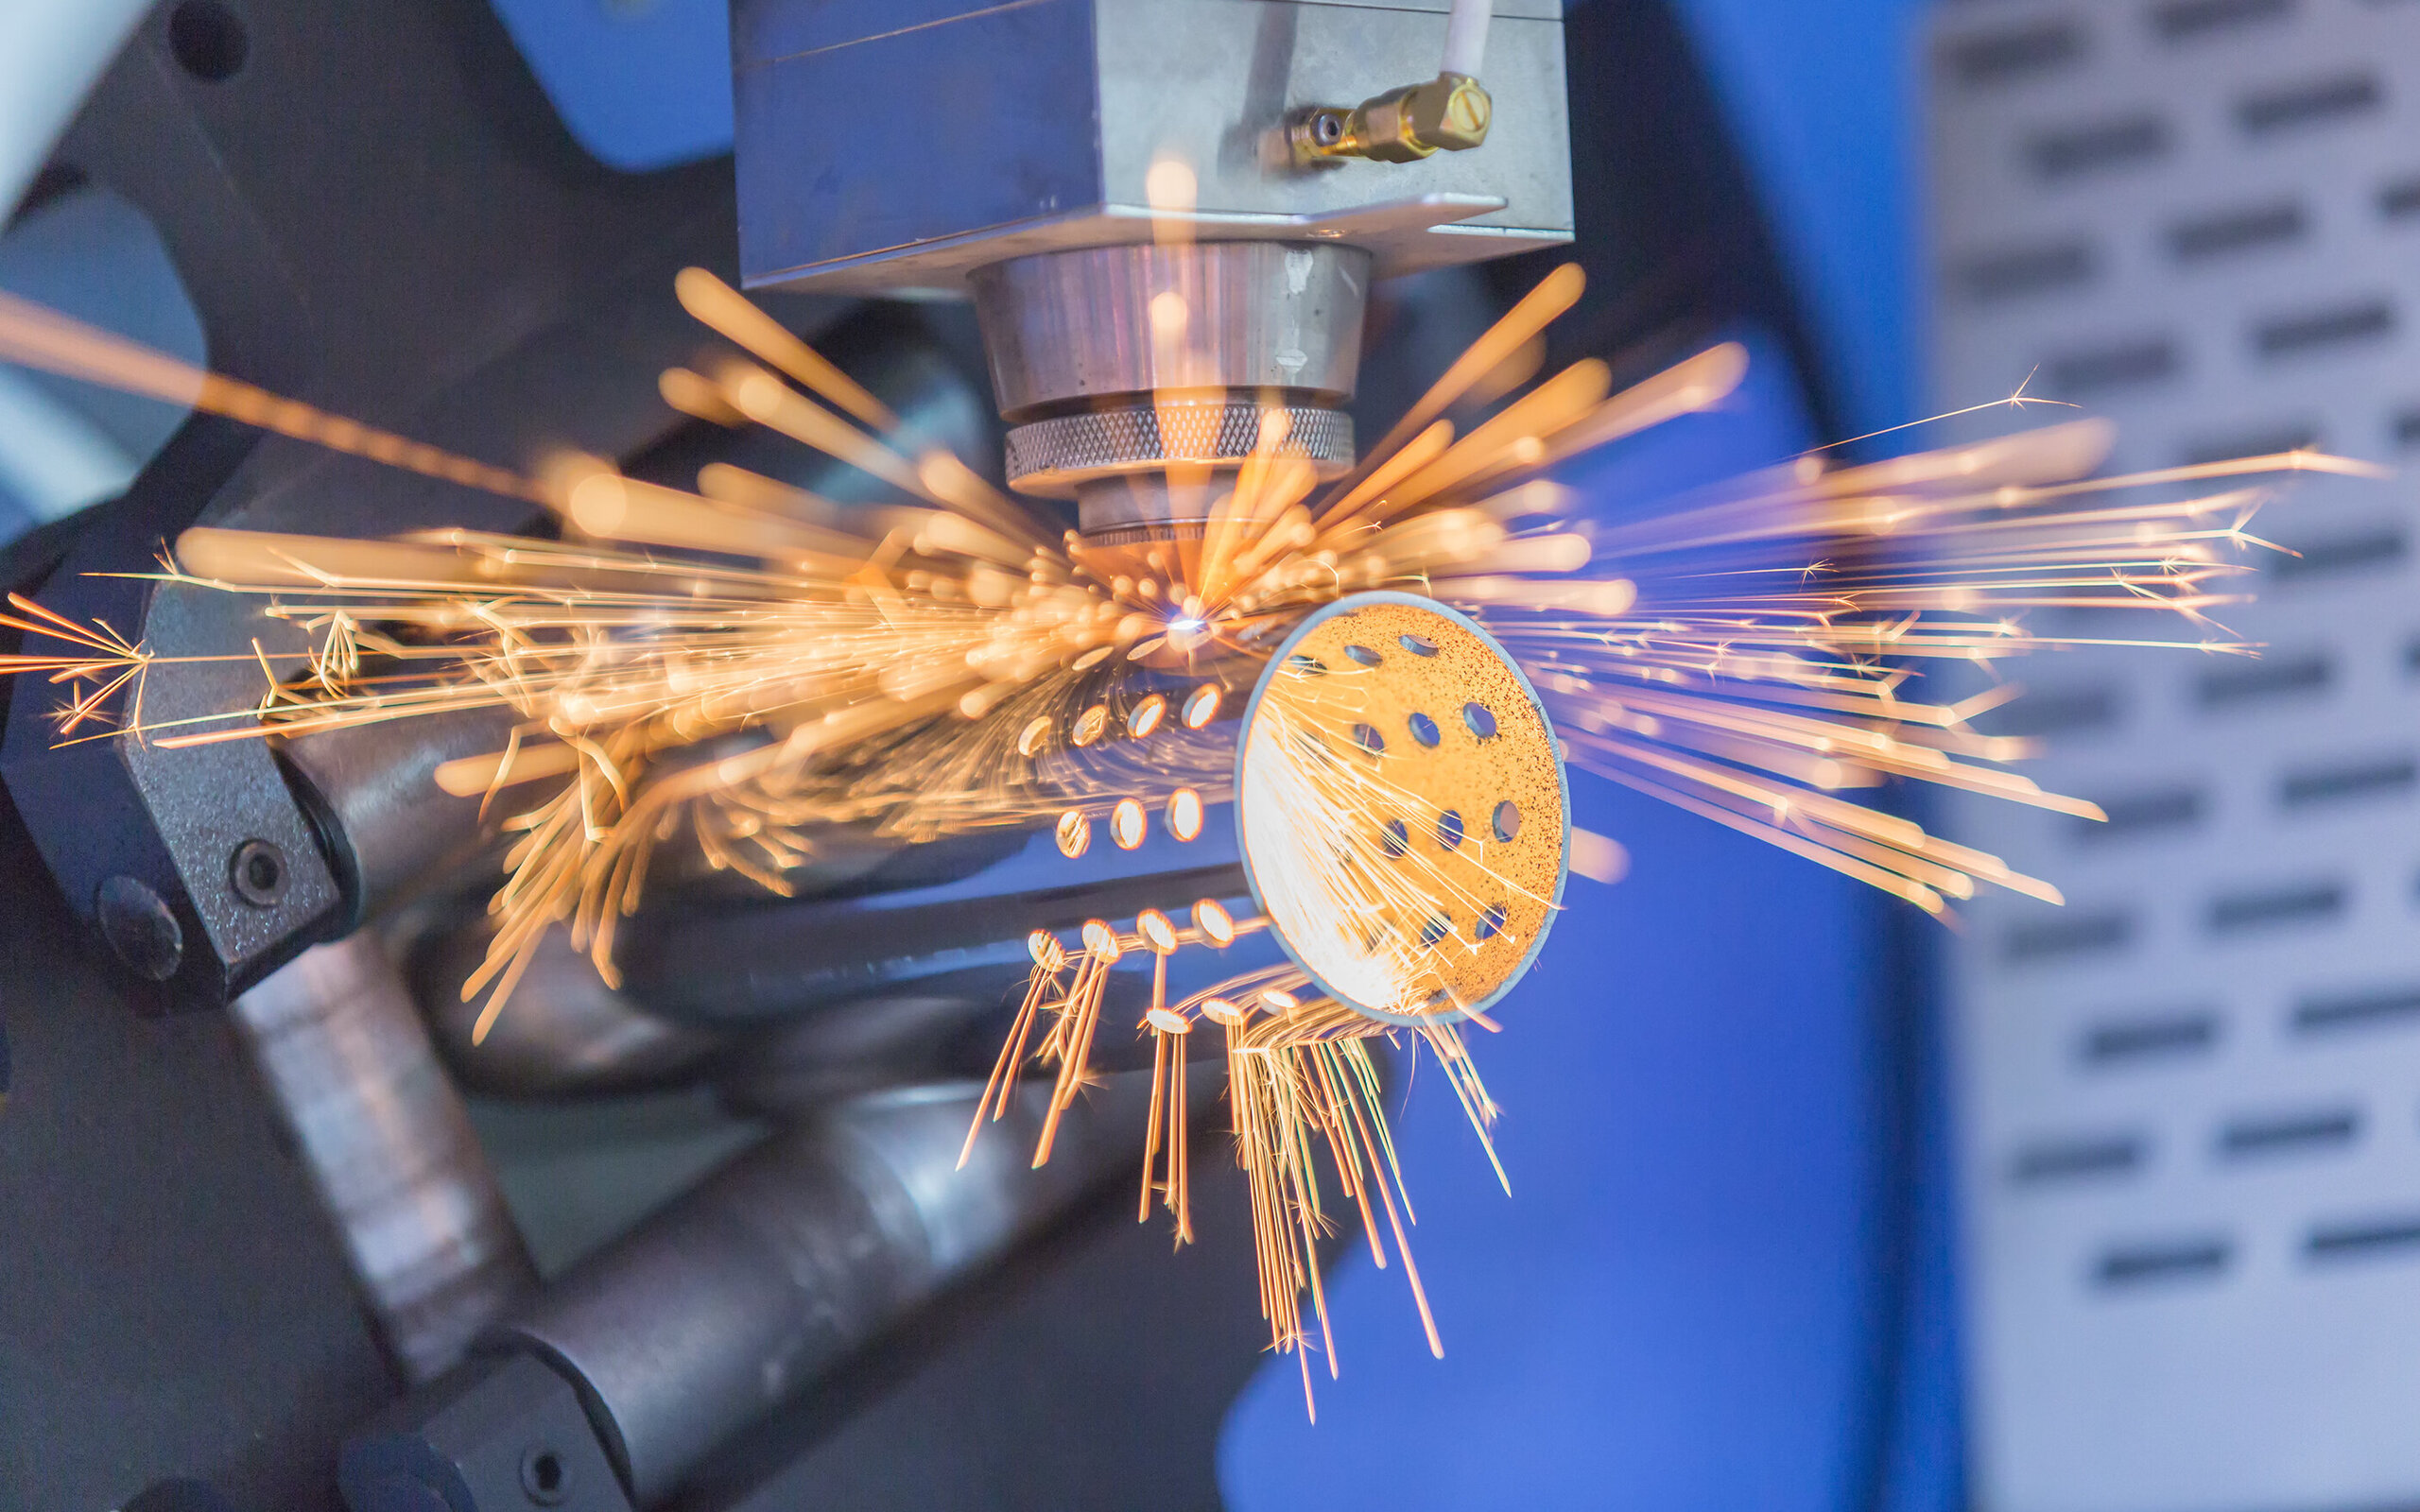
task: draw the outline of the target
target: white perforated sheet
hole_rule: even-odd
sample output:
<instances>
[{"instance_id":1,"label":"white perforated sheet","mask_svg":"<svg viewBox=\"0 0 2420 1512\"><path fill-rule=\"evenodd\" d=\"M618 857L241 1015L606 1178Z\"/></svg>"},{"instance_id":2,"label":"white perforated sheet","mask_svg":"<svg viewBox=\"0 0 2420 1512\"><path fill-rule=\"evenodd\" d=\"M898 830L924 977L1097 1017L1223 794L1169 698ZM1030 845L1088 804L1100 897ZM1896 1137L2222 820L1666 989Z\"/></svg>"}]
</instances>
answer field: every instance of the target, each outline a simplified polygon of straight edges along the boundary
<instances>
[{"instance_id":1,"label":"white perforated sheet","mask_svg":"<svg viewBox=\"0 0 2420 1512\"><path fill-rule=\"evenodd\" d=\"M1953 952L1975 1498L1992 1512L2290 1512L2420 1506L2420 607L2411 551L2413 484L2307 484L2261 515L2256 529L2305 553L2263 575L2259 606L2222 616L2269 649L2258 662L2171 652L2074 651L2023 667L2031 694L1997 724L2052 743L2030 775L2107 807L2106 827L1962 800L1947 815L1954 833L2065 888L2064 911L2014 898L1978 902ZM2148 467L2310 442L2376 460L2420 459L2420 0L2108 0L2097 5L1975 0L1940 8L1928 51L1937 402L1945 409L2008 392L2038 367L2032 391L2083 403L2123 424L2119 467Z\"/></svg>"}]
</instances>

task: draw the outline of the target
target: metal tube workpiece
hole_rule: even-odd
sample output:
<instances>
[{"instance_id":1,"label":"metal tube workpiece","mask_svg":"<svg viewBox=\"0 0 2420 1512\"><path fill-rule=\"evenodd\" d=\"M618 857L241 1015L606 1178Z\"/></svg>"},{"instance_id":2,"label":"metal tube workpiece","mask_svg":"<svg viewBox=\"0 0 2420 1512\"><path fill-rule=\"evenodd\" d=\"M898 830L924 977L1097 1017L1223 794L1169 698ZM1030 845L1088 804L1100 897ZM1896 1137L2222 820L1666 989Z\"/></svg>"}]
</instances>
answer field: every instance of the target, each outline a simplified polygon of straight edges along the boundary
<instances>
[{"instance_id":1,"label":"metal tube workpiece","mask_svg":"<svg viewBox=\"0 0 2420 1512\"><path fill-rule=\"evenodd\" d=\"M912 1089L863 1098L756 1146L554 1283L492 1342L532 1349L575 1383L635 1503L645 1507L676 1486L717 1443L752 1423L955 1280L997 1259L1018 1240L1058 1216L1098 1181L1132 1168L1132 1126L1149 1091L1127 1075L1068 1111L1049 1166L1028 1169L1042 1105L1039 1092L977 1142L966 1167L958 1167L978 1091L970 1085Z\"/></svg>"}]
</instances>

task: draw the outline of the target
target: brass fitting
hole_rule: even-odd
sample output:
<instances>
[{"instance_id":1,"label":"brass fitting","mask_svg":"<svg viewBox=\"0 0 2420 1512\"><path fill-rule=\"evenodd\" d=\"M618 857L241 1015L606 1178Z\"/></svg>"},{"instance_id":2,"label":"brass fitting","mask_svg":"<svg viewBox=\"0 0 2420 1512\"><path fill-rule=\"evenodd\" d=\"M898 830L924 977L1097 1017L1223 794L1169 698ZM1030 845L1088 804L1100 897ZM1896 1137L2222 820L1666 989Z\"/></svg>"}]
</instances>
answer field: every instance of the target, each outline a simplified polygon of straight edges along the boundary
<instances>
[{"instance_id":1,"label":"brass fitting","mask_svg":"<svg viewBox=\"0 0 2420 1512\"><path fill-rule=\"evenodd\" d=\"M1288 136L1295 164L1307 167L1354 157L1398 163L1419 161L1440 150L1460 151L1483 144L1492 120L1492 99L1475 77L1447 72L1429 81L1388 91L1348 110L1338 107L1314 107L1302 112L1288 124Z\"/></svg>"}]
</instances>

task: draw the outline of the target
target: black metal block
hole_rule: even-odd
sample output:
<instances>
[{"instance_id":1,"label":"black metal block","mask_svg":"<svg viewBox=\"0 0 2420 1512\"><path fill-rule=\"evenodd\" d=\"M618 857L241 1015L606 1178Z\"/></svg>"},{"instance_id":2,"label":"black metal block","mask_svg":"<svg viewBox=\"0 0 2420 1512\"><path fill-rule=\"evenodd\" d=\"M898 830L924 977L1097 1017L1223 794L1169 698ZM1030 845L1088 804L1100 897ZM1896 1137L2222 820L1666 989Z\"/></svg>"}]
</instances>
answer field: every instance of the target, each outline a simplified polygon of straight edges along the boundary
<instances>
[{"instance_id":1,"label":"black metal block","mask_svg":"<svg viewBox=\"0 0 2420 1512\"><path fill-rule=\"evenodd\" d=\"M570 1383L528 1353L515 1351L472 1359L396 1408L345 1446L337 1478L349 1512L631 1512L630 1502Z\"/></svg>"}]
</instances>

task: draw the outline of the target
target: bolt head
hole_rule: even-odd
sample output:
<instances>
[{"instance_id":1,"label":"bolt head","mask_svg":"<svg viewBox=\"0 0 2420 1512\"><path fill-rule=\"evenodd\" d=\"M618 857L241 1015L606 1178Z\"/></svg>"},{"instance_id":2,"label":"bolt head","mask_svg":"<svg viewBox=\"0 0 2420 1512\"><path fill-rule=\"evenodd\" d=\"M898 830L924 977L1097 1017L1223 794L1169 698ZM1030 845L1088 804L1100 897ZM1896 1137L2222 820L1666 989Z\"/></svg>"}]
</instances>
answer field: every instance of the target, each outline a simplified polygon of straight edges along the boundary
<instances>
[{"instance_id":1,"label":"bolt head","mask_svg":"<svg viewBox=\"0 0 2420 1512\"><path fill-rule=\"evenodd\" d=\"M230 859L230 883L236 895L246 903L258 908L270 908L282 901L290 885L291 869L281 848L264 839L248 839L236 848Z\"/></svg>"},{"instance_id":2,"label":"bolt head","mask_svg":"<svg viewBox=\"0 0 2420 1512\"><path fill-rule=\"evenodd\" d=\"M1483 145L1492 123L1492 98L1477 80L1461 76L1448 75L1419 88L1410 98L1409 112L1415 135L1432 149L1460 151Z\"/></svg>"},{"instance_id":3,"label":"bolt head","mask_svg":"<svg viewBox=\"0 0 2420 1512\"><path fill-rule=\"evenodd\" d=\"M525 1494L534 1503L541 1505L555 1505L561 1503L568 1493L569 1471L563 1455L552 1447L540 1445L528 1449L524 1454L520 1469L520 1477Z\"/></svg>"},{"instance_id":4,"label":"bolt head","mask_svg":"<svg viewBox=\"0 0 2420 1512\"><path fill-rule=\"evenodd\" d=\"M183 944L182 929L171 908L157 891L138 879L121 874L105 879L96 891L94 913L105 941L124 967L147 982L164 982L175 976L182 961Z\"/></svg>"}]
</instances>

